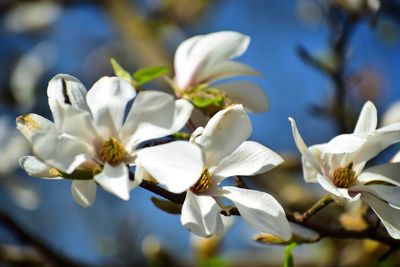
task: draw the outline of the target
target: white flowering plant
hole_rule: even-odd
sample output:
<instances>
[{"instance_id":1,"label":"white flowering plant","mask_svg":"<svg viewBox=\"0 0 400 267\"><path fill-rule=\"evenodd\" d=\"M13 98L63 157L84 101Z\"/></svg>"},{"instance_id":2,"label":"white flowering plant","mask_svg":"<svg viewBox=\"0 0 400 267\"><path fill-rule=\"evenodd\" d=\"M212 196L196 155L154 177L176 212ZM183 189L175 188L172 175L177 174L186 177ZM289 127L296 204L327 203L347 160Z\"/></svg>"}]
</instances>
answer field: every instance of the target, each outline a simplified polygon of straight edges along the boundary
<instances>
[{"instance_id":1,"label":"white flowering plant","mask_svg":"<svg viewBox=\"0 0 400 267\"><path fill-rule=\"evenodd\" d=\"M251 66L231 60L245 53L251 38L232 30L190 37L177 48L174 60L174 76L169 78L165 67L144 68L131 75L113 58L112 63L116 77L101 77L89 90L76 78L62 73L51 79L47 89L48 102L54 121L33 113L19 116L16 121L18 129L31 144L33 154L19 158L20 166L31 176L52 180L65 179L70 180L73 199L83 207L89 207L95 202L97 186L125 201L129 200L131 192L139 186L167 199L153 201L158 208L171 213L180 213L180 223L194 235L209 238L226 234L226 217L237 215L260 233L256 238L260 243L289 244L288 255L295 245L319 241L323 237L374 239L394 247L400 245L400 165L397 161L375 164L376 156L388 147L400 142L400 123L391 123L379 129L376 106L369 101L364 104L352 133L342 133L326 143L307 146L300 134L294 119L290 118L294 141L301 154L303 177L307 183L318 183L329 193L304 213L292 212L278 201L281 197L247 187L243 177L263 174L284 163L283 157L260 143L248 140L252 132L252 124L247 112L259 113L267 110L269 103L264 91L252 82L240 81L217 83L222 79L240 76L259 76ZM342 205L346 203L363 203L369 208L361 214L364 221L372 209L383 227L369 225L365 231L348 230L343 223L338 230L332 230L331 225L319 226L308 220L332 202ZM146 84L159 77L165 78L175 95L146 89ZM196 108L206 115L208 121L203 125L194 125L191 116ZM299 232L297 226L315 231L318 238L311 239Z\"/></svg>"}]
</instances>

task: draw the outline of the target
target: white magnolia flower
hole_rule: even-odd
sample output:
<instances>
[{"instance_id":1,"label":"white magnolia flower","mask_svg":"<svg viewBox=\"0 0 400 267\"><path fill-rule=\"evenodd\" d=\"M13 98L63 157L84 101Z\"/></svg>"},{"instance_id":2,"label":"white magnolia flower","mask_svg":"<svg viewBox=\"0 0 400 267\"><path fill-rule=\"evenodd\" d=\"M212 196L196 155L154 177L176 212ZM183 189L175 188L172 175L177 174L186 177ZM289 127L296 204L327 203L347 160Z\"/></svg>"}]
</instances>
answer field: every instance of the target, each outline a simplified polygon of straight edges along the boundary
<instances>
[{"instance_id":1,"label":"white magnolia flower","mask_svg":"<svg viewBox=\"0 0 400 267\"><path fill-rule=\"evenodd\" d=\"M376 130L377 122L377 112L375 107L371 102L367 102L364 106L358 119L354 132L350 134L344 134L337 136L327 143L307 147L297 129L295 121L290 118L294 139L298 148L302 155L304 178L306 182L318 182L324 189L343 200L352 201L360 199L367 203L375 212L393 238L400 238L400 200L399 196L400 192L400 163L387 163L364 169L365 164L383 150L389 146L400 141L400 124L393 124Z\"/></svg>"},{"instance_id":2,"label":"white magnolia flower","mask_svg":"<svg viewBox=\"0 0 400 267\"><path fill-rule=\"evenodd\" d=\"M238 76L259 75L256 71L247 65L230 60L241 55L246 51L250 41L250 37L233 31L223 31L204 35L200 35L192 37L186 40L177 48L174 59L176 91L179 96L200 88L208 88L209 84L224 78ZM235 102L243 104L246 108L254 112L263 112L267 110L268 106L268 100L263 90L254 84L249 82L240 81L211 86L218 89L229 97Z\"/></svg>"},{"instance_id":3,"label":"white magnolia flower","mask_svg":"<svg viewBox=\"0 0 400 267\"><path fill-rule=\"evenodd\" d=\"M31 141L36 158L30 156L21 158L20 164L30 175L40 177L50 177L59 176L72 179L72 194L75 200L82 206L88 206L92 204L95 198L96 190L96 183L100 184L104 189L125 200L129 199L129 190L138 185L142 181L136 178L134 182L129 180L129 170L127 165L134 165L137 147L145 141L166 136L177 131L182 128L190 116L193 106L186 100L174 100L172 96L161 92L151 91L144 91L137 95L134 89L128 82L116 77L103 77L87 92L84 86L75 78L65 75L58 75L50 81L48 89L49 103L54 119L54 123L36 114L28 114L17 119L17 125L21 132ZM125 121L125 111L127 103L135 98Z\"/></svg>"},{"instance_id":4,"label":"white magnolia flower","mask_svg":"<svg viewBox=\"0 0 400 267\"><path fill-rule=\"evenodd\" d=\"M247 140L251 133L251 122L242 105L235 105L219 112L211 118L205 128L198 128L191 137L191 143L180 141L144 149L138 152L139 156L138 164L143 167L154 177L169 190L178 194L186 190L186 197L182 209L181 223L194 233L201 236L222 235L224 228L220 212L229 208L224 205L223 199L227 199L237 208L243 219L259 230L271 233L285 239L289 239L291 235L291 229L280 204L269 194L262 192L230 186L219 186L225 178L237 175L254 175L268 171L282 162L282 158L274 152L258 143ZM185 179L191 182L190 188L179 183Z\"/></svg>"}]
</instances>

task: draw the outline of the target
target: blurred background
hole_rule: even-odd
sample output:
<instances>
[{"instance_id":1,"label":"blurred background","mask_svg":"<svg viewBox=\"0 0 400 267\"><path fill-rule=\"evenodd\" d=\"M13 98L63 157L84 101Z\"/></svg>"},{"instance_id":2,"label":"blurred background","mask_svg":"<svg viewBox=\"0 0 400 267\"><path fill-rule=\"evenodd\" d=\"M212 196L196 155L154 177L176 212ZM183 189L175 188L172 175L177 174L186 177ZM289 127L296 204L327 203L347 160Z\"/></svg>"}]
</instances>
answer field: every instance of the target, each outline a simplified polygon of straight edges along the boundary
<instances>
[{"instance_id":1,"label":"blurred background","mask_svg":"<svg viewBox=\"0 0 400 267\"><path fill-rule=\"evenodd\" d=\"M0 0L0 123L0 222L11 216L27 231L57 251L79 263L97 266L195 266L269 266L282 266L283 247L258 244L252 239L256 231L244 224L240 218L235 218L227 236L219 240L201 240L194 238L180 223L179 216L167 214L153 206L150 198L153 194L140 188L131 192L131 200L124 202L99 189L95 205L86 209L77 205L71 197L69 181L47 181L29 177L18 167L17 158L31 153L28 145L15 129L15 117L22 114L34 112L50 118L46 92L48 81L57 73L67 73L80 79L88 89L102 76L113 74L110 62L111 56L132 73L141 67L164 65L169 67L173 77L173 57L176 47L190 36L224 30L238 31L251 37L250 49L238 60L260 71L263 76L251 79L265 90L271 104L268 113L252 114L253 128L252 138L283 155L287 162L277 170L254 179L244 179L253 188L259 188L276 196L287 209L303 211L324 194L319 186L306 185L302 179L298 153L292 139L288 117L294 117L307 144L324 143L340 132L350 132L364 102L369 99L376 104L380 116L400 98L400 1L327 0L249 1L205 0L190 1L180 0L74 0L46 1ZM301 246L294 251L295 261L299 266L373 266L385 250L378 244L359 241L355 242L324 240L317 244ZM12 266L20 264L13 256L25 257L25 266L44 264L14 233L5 227L0 228L0 266ZM167 86L162 79L150 83L149 89L166 90ZM388 160L395 148L383 155L381 160ZM209 261L199 261L204 256Z\"/></svg>"}]
</instances>

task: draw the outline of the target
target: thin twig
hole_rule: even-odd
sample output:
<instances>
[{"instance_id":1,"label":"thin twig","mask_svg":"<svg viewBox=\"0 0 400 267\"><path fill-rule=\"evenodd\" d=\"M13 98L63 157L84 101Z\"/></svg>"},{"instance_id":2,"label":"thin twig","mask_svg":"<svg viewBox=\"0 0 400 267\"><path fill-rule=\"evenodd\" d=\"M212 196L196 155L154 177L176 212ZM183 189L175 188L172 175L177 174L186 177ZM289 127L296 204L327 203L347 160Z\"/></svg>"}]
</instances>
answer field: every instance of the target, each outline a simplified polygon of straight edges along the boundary
<instances>
[{"instance_id":1,"label":"thin twig","mask_svg":"<svg viewBox=\"0 0 400 267\"><path fill-rule=\"evenodd\" d=\"M299 213L297 212L293 215L295 215L297 221L302 222L306 221L307 220L313 216L316 213L334 201L334 200L330 194L327 194L317 202L310 208L306 211L303 213Z\"/></svg>"}]
</instances>

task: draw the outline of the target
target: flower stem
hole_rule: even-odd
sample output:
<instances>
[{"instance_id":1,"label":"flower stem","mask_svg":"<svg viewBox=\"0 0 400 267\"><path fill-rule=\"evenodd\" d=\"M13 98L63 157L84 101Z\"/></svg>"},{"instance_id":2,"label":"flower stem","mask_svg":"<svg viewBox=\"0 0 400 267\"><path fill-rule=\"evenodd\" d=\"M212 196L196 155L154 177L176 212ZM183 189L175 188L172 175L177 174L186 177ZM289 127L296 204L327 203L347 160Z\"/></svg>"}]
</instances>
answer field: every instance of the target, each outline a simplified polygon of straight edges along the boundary
<instances>
[{"instance_id":1,"label":"flower stem","mask_svg":"<svg viewBox=\"0 0 400 267\"><path fill-rule=\"evenodd\" d=\"M310 208L303 213L295 213L295 217L299 222L303 222L309 219L310 218L319 211L334 201L331 194L327 194L317 202Z\"/></svg>"}]
</instances>

